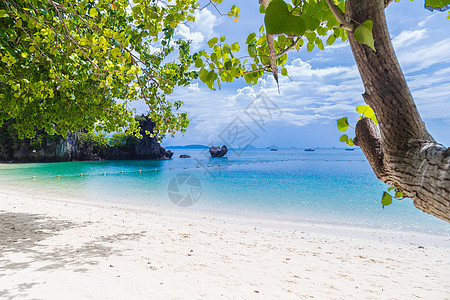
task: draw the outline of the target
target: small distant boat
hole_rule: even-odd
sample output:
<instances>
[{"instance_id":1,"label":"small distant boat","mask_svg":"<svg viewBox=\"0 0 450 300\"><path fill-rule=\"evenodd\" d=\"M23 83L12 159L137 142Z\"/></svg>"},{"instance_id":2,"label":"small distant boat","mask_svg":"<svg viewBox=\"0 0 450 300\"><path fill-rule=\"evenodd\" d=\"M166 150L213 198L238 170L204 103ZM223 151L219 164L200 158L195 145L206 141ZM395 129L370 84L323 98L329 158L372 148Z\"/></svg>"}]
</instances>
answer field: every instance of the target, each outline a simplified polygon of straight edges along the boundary
<instances>
[{"instance_id":1,"label":"small distant boat","mask_svg":"<svg viewBox=\"0 0 450 300\"><path fill-rule=\"evenodd\" d=\"M353 151L356 149L354 148L345 148L345 151Z\"/></svg>"},{"instance_id":2,"label":"small distant boat","mask_svg":"<svg viewBox=\"0 0 450 300\"><path fill-rule=\"evenodd\" d=\"M277 151L279 149L275 148L271 148L270 151Z\"/></svg>"},{"instance_id":3,"label":"small distant boat","mask_svg":"<svg viewBox=\"0 0 450 300\"><path fill-rule=\"evenodd\" d=\"M315 148L307 148L303 151L315 151Z\"/></svg>"}]
</instances>

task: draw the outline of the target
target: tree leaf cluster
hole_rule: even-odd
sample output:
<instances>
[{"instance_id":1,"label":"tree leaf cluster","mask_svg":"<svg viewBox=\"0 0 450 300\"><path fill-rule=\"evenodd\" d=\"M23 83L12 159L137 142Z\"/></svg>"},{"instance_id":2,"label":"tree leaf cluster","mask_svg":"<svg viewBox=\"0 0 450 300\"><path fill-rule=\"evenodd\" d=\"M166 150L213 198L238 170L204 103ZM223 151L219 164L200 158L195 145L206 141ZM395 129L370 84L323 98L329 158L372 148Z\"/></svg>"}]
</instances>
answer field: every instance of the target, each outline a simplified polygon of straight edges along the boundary
<instances>
[{"instance_id":1,"label":"tree leaf cluster","mask_svg":"<svg viewBox=\"0 0 450 300\"><path fill-rule=\"evenodd\" d=\"M173 1L169 4L155 0L120 0L108 1L64 0L60 1L18 0L5 0L0 3L0 119L0 126L5 120L14 119L20 138L33 137L38 129L51 134L63 135L81 129L104 131L116 131L124 127L138 129L129 103L142 99L147 103L152 118L161 134L185 130L189 122L186 114L176 112L182 105L181 101L169 101L166 97L177 86L187 86L198 74L189 68L194 61L189 41L174 38L175 29L181 22L194 21L194 12L198 5L195 0Z\"/></svg>"},{"instance_id":2,"label":"tree leaf cluster","mask_svg":"<svg viewBox=\"0 0 450 300\"><path fill-rule=\"evenodd\" d=\"M287 52L291 50L297 50L306 45L306 50L311 51L316 47L323 50L325 44L332 45L338 38L345 42L348 38L346 30L342 28L334 16L325 0L295 1L290 3L280 0L271 0L266 10L261 3L260 12L264 14L265 25L260 27L257 31L250 33L246 40L246 48L236 43L225 43L225 38L213 38L208 43L210 50L201 51L196 63L196 67L200 68L199 73L200 80L213 90L224 82L230 82L242 76L248 84L253 85L263 76L274 71L271 67L268 40L268 36L273 36L275 52L276 64L282 67L280 71L282 76L288 76L288 71L284 66L287 61ZM336 3L340 10L345 10L345 4L343 1Z\"/></svg>"}]
</instances>

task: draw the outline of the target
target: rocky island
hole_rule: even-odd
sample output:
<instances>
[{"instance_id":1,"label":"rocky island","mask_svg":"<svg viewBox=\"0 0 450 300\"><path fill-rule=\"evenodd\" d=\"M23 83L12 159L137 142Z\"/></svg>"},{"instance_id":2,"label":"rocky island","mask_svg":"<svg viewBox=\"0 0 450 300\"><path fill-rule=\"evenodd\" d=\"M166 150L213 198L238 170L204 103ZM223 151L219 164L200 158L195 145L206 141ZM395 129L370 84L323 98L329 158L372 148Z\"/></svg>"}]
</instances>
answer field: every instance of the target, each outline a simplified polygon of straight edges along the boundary
<instances>
[{"instance_id":1,"label":"rocky island","mask_svg":"<svg viewBox=\"0 0 450 300\"><path fill-rule=\"evenodd\" d=\"M209 151L211 155L211 157L223 157L228 151L228 150L225 144L221 147L215 147L213 146L209 148Z\"/></svg>"},{"instance_id":2,"label":"rocky island","mask_svg":"<svg viewBox=\"0 0 450 300\"><path fill-rule=\"evenodd\" d=\"M105 139L96 138L95 134L89 133L84 130L80 130L74 133L68 133L66 138L57 135L53 136L42 133L40 133L38 138L30 139L19 139L17 134L12 125L13 121L5 123L0 129L0 161L7 162L56 162L79 161L102 160L124 160L147 159L170 159L173 154L170 150L164 149L158 142L156 137L151 137L145 132L152 132L156 125L148 117L142 116L136 118L139 122L140 126L141 139L131 135L121 134L116 135L113 145L108 144L108 139L105 135L101 136Z\"/></svg>"}]
</instances>

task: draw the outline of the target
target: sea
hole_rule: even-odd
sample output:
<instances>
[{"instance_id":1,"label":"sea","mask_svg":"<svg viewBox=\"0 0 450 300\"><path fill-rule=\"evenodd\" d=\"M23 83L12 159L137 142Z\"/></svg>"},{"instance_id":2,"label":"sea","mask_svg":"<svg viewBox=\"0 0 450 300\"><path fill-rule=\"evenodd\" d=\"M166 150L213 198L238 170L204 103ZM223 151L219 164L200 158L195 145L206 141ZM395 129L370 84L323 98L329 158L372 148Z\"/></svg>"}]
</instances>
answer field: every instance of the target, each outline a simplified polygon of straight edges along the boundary
<instances>
[{"instance_id":1,"label":"sea","mask_svg":"<svg viewBox=\"0 0 450 300\"><path fill-rule=\"evenodd\" d=\"M208 149L175 149L173 158L168 160L100 161L51 163L0 164L0 187L25 192L37 196L70 199L81 201L133 205L158 209L173 209L207 215L213 213L238 217L287 222L295 222L417 232L450 237L450 224L415 208L411 199L394 200L391 205L383 207L381 203L382 194L389 187L377 179L360 149L350 150L334 148L318 148L313 151L302 149L279 149L275 152L268 149L230 149L224 158L211 158ZM191 158L179 158L183 153Z\"/></svg>"}]
</instances>

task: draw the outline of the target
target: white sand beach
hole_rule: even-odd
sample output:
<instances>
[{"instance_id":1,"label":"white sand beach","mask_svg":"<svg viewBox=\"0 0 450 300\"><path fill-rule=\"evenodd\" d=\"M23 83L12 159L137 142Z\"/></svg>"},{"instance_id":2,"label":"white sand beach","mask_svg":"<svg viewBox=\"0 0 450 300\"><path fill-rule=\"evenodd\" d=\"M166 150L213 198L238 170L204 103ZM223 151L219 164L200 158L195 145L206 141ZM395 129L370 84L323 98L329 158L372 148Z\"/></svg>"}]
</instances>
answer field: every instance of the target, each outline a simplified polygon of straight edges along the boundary
<instances>
[{"instance_id":1,"label":"white sand beach","mask_svg":"<svg viewBox=\"0 0 450 300\"><path fill-rule=\"evenodd\" d=\"M2 190L0 194L0 299L302 299L307 298L332 299L411 299L415 298L438 299L450 299L450 239L411 233L393 233L381 230L365 230L308 224L294 224L241 219L223 216L175 213L138 208L46 199Z\"/></svg>"}]
</instances>

